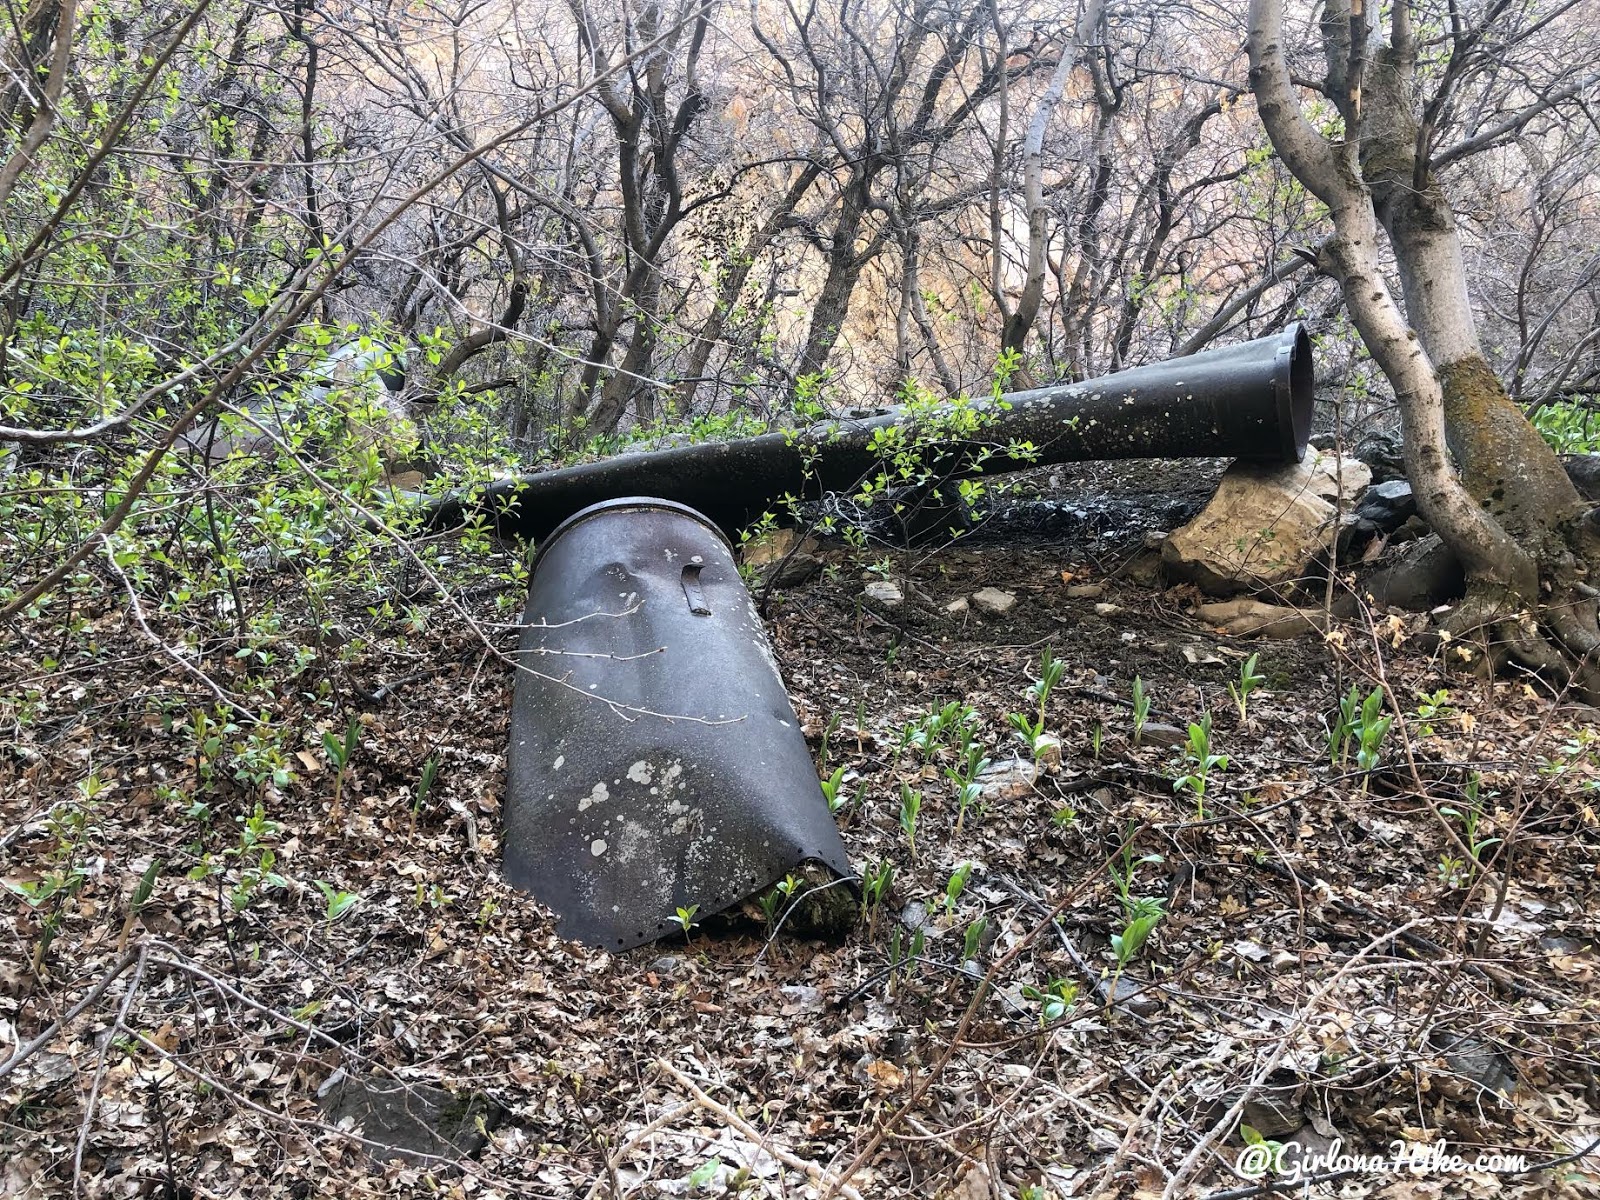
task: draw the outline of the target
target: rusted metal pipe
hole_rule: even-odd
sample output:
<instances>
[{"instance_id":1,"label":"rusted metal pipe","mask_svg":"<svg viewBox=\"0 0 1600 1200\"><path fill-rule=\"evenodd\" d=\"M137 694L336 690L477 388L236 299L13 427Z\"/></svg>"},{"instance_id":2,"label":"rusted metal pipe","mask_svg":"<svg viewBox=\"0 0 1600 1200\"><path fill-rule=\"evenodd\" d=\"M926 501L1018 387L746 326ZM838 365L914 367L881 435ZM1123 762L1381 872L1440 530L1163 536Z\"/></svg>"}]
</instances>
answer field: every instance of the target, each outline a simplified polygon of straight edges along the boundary
<instances>
[{"instance_id":1,"label":"rusted metal pipe","mask_svg":"<svg viewBox=\"0 0 1600 1200\"><path fill-rule=\"evenodd\" d=\"M986 475L1063 462L1126 458L1231 457L1271 462L1298 461L1310 433L1314 374L1309 338L1298 324L1280 334L1070 385L1007 394L999 405L988 399L973 402L981 423L975 437L942 444L930 468L935 477L967 474L979 453L989 452L980 469ZM538 540L579 509L615 497L647 495L691 505L728 532L746 527L786 495L816 500L824 492L852 492L882 469L881 441L917 418L897 408L880 415L748 438L633 454L492 483L470 497L450 497L433 507L428 524L437 529L461 524L473 511L489 514L499 532ZM1032 444L1033 455L1013 452L1020 443Z\"/></svg>"}]
</instances>

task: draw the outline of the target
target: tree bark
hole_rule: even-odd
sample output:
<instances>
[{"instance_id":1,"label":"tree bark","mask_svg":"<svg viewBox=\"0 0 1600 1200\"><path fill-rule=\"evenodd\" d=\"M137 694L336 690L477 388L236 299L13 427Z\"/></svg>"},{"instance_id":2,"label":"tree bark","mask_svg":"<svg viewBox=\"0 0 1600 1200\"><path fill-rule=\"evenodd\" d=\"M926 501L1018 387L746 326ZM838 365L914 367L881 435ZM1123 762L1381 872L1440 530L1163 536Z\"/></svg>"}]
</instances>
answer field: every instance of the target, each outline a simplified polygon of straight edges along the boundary
<instances>
[{"instance_id":1,"label":"tree bark","mask_svg":"<svg viewBox=\"0 0 1600 1200\"><path fill-rule=\"evenodd\" d=\"M1329 207L1335 232L1320 247L1318 264L1337 279L1362 340L1395 389L1404 429L1406 465L1423 515L1465 564L1469 597L1445 625L1453 634L1488 634L1494 655L1571 680L1586 695L1600 693L1600 679L1591 660L1600 646L1592 591L1582 579L1598 542L1584 505L1551 451L1510 401L1482 355L1472 315L1459 235L1444 191L1416 162L1417 122L1411 111L1409 24L1405 0L1395 5L1392 44L1375 46L1360 0L1329 0L1322 21L1329 70L1325 87L1354 137L1330 142L1308 122L1291 83L1282 46L1282 0L1252 0L1248 46L1256 105L1274 147L1294 176ZM1405 304L1403 313L1379 269L1380 227L1396 257Z\"/></svg>"},{"instance_id":2,"label":"tree bark","mask_svg":"<svg viewBox=\"0 0 1600 1200\"><path fill-rule=\"evenodd\" d=\"M1042 300L1046 265L1046 212L1043 195L1043 143L1050 119L1060 101L1068 77L1076 65L1083 47L1089 43L1101 23L1104 0L1086 0L1071 40L1064 49L1050 81L1033 114L1024 141L1024 208L1028 221L1028 239L1023 288L1016 307L1006 318L1001 339L1002 352L1013 351L1020 353L1037 317ZM997 262L1001 254L998 241L993 250Z\"/></svg>"}]
</instances>

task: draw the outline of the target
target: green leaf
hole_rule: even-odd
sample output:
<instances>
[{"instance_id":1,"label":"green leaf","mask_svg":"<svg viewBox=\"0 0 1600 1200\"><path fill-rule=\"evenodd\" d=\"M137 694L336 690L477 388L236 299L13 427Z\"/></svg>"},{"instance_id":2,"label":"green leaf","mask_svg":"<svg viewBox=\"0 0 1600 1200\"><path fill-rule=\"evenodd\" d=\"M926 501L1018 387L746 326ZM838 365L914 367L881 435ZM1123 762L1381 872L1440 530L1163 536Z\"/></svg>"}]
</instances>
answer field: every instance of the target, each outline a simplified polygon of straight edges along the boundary
<instances>
[{"instance_id":1,"label":"green leaf","mask_svg":"<svg viewBox=\"0 0 1600 1200\"><path fill-rule=\"evenodd\" d=\"M154 885L163 864L161 858L154 858L141 877L139 884L135 888L131 903L132 910L137 912L148 902L153 892Z\"/></svg>"},{"instance_id":2,"label":"green leaf","mask_svg":"<svg viewBox=\"0 0 1600 1200\"><path fill-rule=\"evenodd\" d=\"M688 1181L691 1188L702 1188L708 1186L715 1178L722 1165L720 1158L713 1157L694 1170L690 1175Z\"/></svg>"}]
</instances>

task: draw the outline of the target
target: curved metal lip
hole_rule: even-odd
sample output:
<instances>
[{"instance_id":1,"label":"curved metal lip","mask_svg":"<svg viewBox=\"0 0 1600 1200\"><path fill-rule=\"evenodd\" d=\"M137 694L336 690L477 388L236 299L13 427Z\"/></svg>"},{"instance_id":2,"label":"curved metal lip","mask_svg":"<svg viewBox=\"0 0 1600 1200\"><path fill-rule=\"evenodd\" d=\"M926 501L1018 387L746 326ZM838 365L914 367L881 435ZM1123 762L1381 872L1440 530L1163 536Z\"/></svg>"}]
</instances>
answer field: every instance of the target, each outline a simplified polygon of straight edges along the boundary
<instances>
[{"instance_id":1,"label":"curved metal lip","mask_svg":"<svg viewBox=\"0 0 1600 1200\"><path fill-rule=\"evenodd\" d=\"M712 531L732 554L735 548L725 532L704 514L688 505L672 500L646 496L630 496L601 501L581 509L561 522L538 544L530 567L530 572L538 566L546 551L577 525L592 518L618 512L665 511L690 518Z\"/></svg>"},{"instance_id":2,"label":"curved metal lip","mask_svg":"<svg viewBox=\"0 0 1600 1200\"><path fill-rule=\"evenodd\" d=\"M1278 421L1282 436L1282 452L1286 460L1301 461L1309 440L1314 403L1314 366L1310 341L1303 324L1297 322L1286 327L1281 336L1275 355L1276 368L1274 372Z\"/></svg>"}]
</instances>

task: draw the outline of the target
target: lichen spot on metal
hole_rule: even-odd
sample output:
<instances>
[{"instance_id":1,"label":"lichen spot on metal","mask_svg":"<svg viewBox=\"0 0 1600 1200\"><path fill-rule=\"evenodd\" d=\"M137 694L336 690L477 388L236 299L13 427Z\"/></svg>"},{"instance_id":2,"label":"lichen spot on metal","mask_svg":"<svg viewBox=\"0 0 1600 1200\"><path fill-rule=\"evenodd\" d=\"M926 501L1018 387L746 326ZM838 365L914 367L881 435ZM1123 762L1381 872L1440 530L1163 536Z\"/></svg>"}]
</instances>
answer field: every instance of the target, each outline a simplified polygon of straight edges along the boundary
<instances>
[{"instance_id":1,"label":"lichen spot on metal","mask_svg":"<svg viewBox=\"0 0 1600 1200\"><path fill-rule=\"evenodd\" d=\"M607 842L603 839L594 839L590 845L591 856L598 857L604 854L607 848Z\"/></svg>"},{"instance_id":2,"label":"lichen spot on metal","mask_svg":"<svg viewBox=\"0 0 1600 1200\"><path fill-rule=\"evenodd\" d=\"M640 760L633 763L628 769L627 776L629 780L636 783L648 785L653 779L653 767L646 760Z\"/></svg>"},{"instance_id":3,"label":"lichen spot on metal","mask_svg":"<svg viewBox=\"0 0 1600 1200\"><path fill-rule=\"evenodd\" d=\"M578 807L580 812L585 811L592 805L606 801L609 797L609 789L603 781L594 785L589 795L580 799Z\"/></svg>"}]
</instances>

